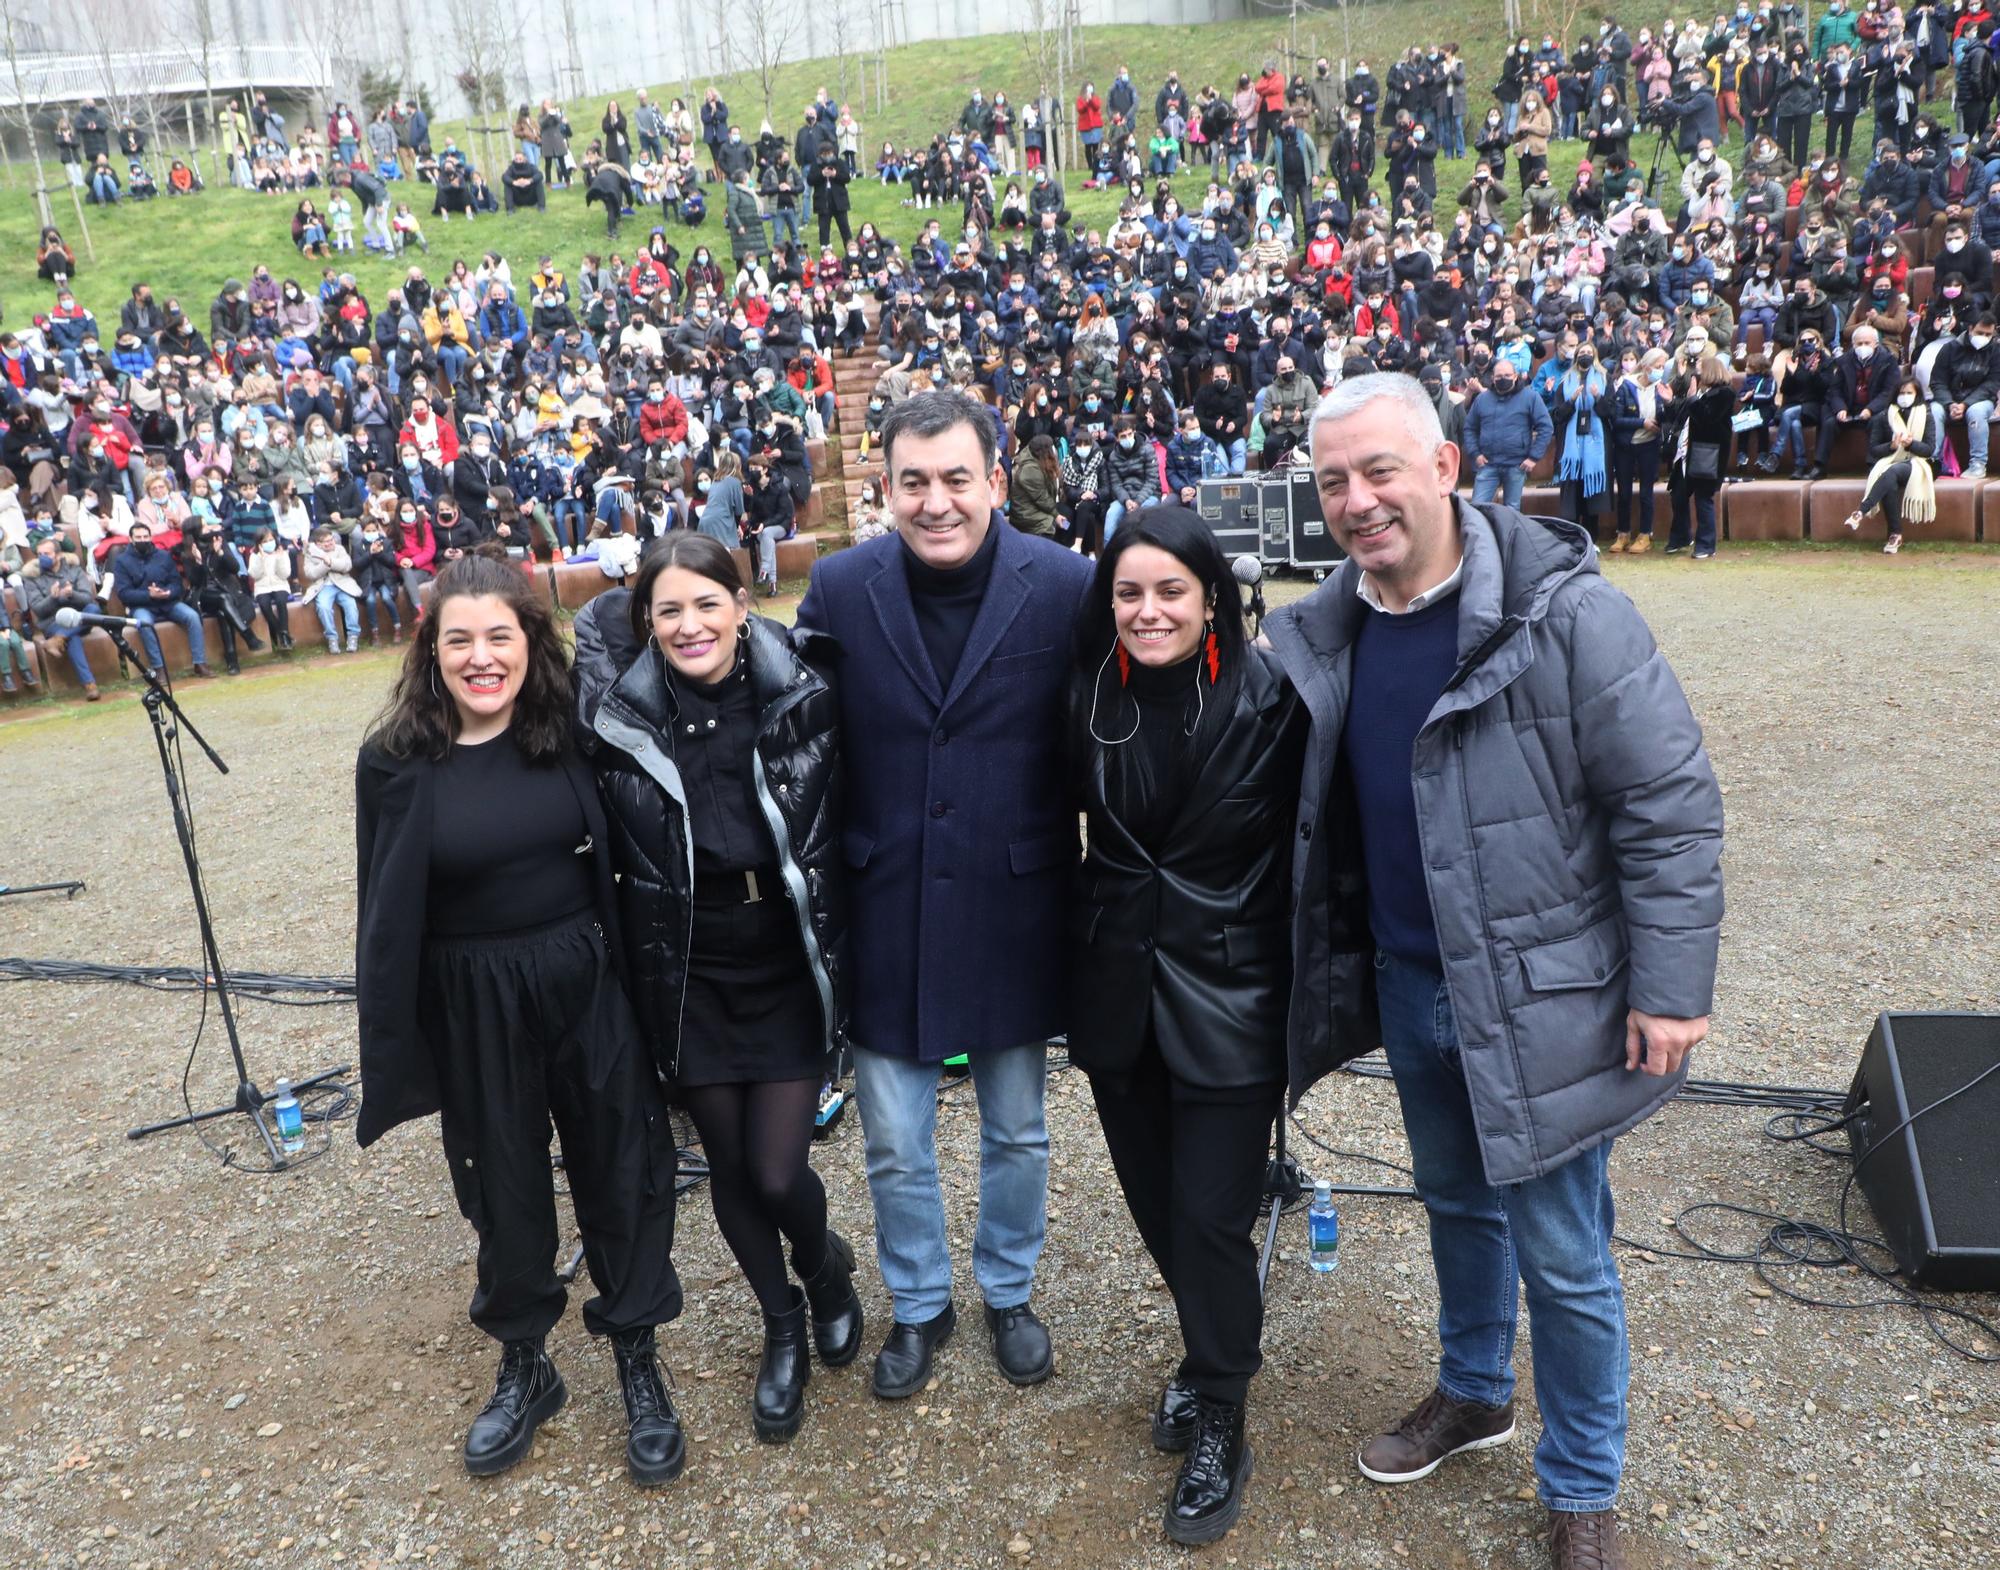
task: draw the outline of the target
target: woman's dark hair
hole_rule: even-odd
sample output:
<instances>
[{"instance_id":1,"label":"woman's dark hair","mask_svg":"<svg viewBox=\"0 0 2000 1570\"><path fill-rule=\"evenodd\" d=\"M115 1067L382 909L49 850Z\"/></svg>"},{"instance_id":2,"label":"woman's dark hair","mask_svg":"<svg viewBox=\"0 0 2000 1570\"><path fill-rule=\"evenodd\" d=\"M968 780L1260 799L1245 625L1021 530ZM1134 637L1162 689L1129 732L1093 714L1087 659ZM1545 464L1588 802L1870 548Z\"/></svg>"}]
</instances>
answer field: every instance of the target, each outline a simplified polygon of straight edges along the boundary
<instances>
[{"instance_id":1,"label":"woman's dark hair","mask_svg":"<svg viewBox=\"0 0 2000 1570\"><path fill-rule=\"evenodd\" d=\"M713 536L693 531L675 530L649 547L632 579L628 611L633 635L643 643L651 639L650 608L654 584L663 570L678 567L714 582L735 597L745 593L744 582L733 553Z\"/></svg>"},{"instance_id":2,"label":"woman's dark hair","mask_svg":"<svg viewBox=\"0 0 2000 1570\"><path fill-rule=\"evenodd\" d=\"M394 758L444 760L460 726L457 708L438 675L438 642L443 606L454 598L490 596L500 599L515 614L528 645L528 665L509 730L515 744L530 762L550 762L560 758L571 743L573 689L567 653L551 612L521 569L500 555L486 555L482 549L450 562L438 575L388 701L364 743Z\"/></svg>"},{"instance_id":3,"label":"woman's dark hair","mask_svg":"<svg viewBox=\"0 0 2000 1570\"><path fill-rule=\"evenodd\" d=\"M1095 702L1098 735L1120 736L1132 728L1134 703L1123 691L1113 646L1116 640L1113 600L1121 558L1133 547L1150 546L1168 553L1190 570L1210 607L1218 653L1217 673L1211 685L1204 649L1197 647L1191 679L1206 690L1194 734L1183 739L1176 756L1183 769L1208 751L1230 715L1248 654L1240 592L1227 558L1210 529L1193 510L1175 503L1165 503L1130 511L1099 558L1093 582L1075 626L1073 695L1074 745L1081 750L1099 746L1105 752L1106 794L1114 806L1153 791L1144 747L1102 744L1086 729Z\"/></svg>"}]
</instances>

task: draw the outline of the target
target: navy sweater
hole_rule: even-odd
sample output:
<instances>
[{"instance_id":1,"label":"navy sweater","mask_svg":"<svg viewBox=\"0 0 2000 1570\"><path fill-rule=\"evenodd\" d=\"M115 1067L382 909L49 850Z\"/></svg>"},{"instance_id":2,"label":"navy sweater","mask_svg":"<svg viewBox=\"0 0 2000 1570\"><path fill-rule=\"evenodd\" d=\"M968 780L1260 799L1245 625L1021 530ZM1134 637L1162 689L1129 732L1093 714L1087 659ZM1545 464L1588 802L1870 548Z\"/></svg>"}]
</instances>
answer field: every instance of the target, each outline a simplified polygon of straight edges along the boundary
<instances>
[{"instance_id":1,"label":"navy sweater","mask_svg":"<svg viewBox=\"0 0 2000 1570\"><path fill-rule=\"evenodd\" d=\"M1351 694L1342 734L1342 759L1355 789L1369 891L1369 918L1377 947L1396 957L1442 969L1426 878L1411 777L1414 741L1455 670L1459 596L1454 593L1413 613L1392 615L1370 610L1354 645Z\"/></svg>"}]
</instances>

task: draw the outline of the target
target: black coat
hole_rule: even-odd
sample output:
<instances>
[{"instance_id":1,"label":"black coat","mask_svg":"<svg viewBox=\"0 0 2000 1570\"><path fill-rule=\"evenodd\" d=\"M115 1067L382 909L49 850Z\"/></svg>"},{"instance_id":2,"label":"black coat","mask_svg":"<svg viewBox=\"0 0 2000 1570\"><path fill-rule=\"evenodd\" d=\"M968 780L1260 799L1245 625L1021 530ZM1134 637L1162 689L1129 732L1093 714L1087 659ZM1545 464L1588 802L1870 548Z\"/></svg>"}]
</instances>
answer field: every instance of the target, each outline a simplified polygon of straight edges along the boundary
<instances>
[{"instance_id":1,"label":"black coat","mask_svg":"<svg viewBox=\"0 0 2000 1570\"><path fill-rule=\"evenodd\" d=\"M445 1091L432 1046L422 1035L417 1004L426 915L436 772L428 758L396 759L365 745L356 766L356 813L358 858L356 963L359 1051L364 1096L356 1127L357 1142L365 1148L398 1124L440 1111ZM610 844L604 816L588 767L573 751L561 763L584 810L593 854L595 913L616 964L620 956ZM470 1118L473 1108L454 1109Z\"/></svg>"},{"instance_id":2,"label":"black coat","mask_svg":"<svg viewBox=\"0 0 2000 1570\"><path fill-rule=\"evenodd\" d=\"M579 738L591 758L609 824L611 861L616 870L632 1003L662 1076L672 1078L678 1067L692 919L693 855L685 794L674 758L676 709L661 656L633 636L628 619L629 591L620 588L595 597L575 618ZM822 1049L830 1056L846 1041L842 978L846 933L845 873L840 854L839 765L835 695L826 677L806 660L831 654L831 640L754 617L748 623L748 664L758 715L753 769L784 893L793 911L826 1022Z\"/></svg>"},{"instance_id":3,"label":"black coat","mask_svg":"<svg viewBox=\"0 0 2000 1570\"><path fill-rule=\"evenodd\" d=\"M1088 843L1074 903L1069 1036L1071 1061L1091 1072L1130 1070L1151 1034L1174 1076L1202 1088L1221 1089L1287 1079L1286 1023L1291 994L1290 861L1307 726L1306 712L1270 653L1252 646L1231 714L1197 763L1159 852L1149 853L1106 801L1104 747L1087 733L1091 683L1083 677L1072 692L1071 760L1088 821Z\"/></svg>"}]
</instances>

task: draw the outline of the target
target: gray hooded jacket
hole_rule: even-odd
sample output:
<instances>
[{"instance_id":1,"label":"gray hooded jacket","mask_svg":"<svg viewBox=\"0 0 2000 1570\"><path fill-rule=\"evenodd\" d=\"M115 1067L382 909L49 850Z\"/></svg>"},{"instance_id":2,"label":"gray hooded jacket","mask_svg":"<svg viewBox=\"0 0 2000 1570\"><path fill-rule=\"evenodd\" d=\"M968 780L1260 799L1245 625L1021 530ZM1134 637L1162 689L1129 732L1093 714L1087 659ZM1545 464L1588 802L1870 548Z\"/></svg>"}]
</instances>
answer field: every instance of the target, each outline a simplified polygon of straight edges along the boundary
<instances>
[{"instance_id":1,"label":"gray hooded jacket","mask_svg":"<svg viewBox=\"0 0 2000 1570\"><path fill-rule=\"evenodd\" d=\"M1487 1179L1497 1185L1533 1179L1641 1122L1677 1091L1682 1074L1660 1078L1624 1068L1626 1009L1685 1019L1710 1013L1722 908L1720 795L1696 722L1677 680L1630 600L1600 575L1594 546L1579 525L1455 499L1464 550L1458 621L1459 668L1416 739L1411 770L1430 892ZM1355 593L1359 570L1350 560L1310 596L1271 615L1266 633L1312 716L1293 863L1295 983L1290 1022L1296 1060L1332 1066L1380 1045L1358 828L1337 758L1352 676L1352 645L1369 608Z\"/></svg>"}]
</instances>

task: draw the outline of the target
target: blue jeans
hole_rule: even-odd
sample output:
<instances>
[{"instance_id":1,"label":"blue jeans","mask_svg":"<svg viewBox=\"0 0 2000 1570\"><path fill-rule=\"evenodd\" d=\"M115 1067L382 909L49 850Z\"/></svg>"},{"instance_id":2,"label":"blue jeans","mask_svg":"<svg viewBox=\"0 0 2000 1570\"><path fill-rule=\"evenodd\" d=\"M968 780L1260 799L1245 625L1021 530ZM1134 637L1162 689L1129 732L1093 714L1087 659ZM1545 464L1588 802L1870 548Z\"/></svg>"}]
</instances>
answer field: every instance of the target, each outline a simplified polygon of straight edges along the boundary
<instances>
[{"instance_id":1,"label":"blue jeans","mask_svg":"<svg viewBox=\"0 0 2000 1570\"><path fill-rule=\"evenodd\" d=\"M382 621L385 616L389 629L396 630L400 627L396 587L378 584L365 590L361 598L360 607L363 617L370 625L371 634L379 638L383 630Z\"/></svg>"},{"instance_id":2,"label":"blue jeans","mask_svg":"<svg viewBox=\"0 0 2000 1570\"><path fill-rule=\"evenodd\" d=\"M1535 1454L1539 1498L1551 1510L1585 1513L1614 1505L1624 1462L1629 1361L1622 1290L1610 1248L1613 1218L1606 1142L1536 1179L1496 1188L1486 1181L1449 992L1437 971L1378 952L1375 962L1384 1046L1400 1101L1419 1193L1428 1212L1433 1263L1439 1289L1440 1386L1449 1396L1495 1407L1514 1395L1513 1352L1521 1290L1524 1286L1533 1339L1534 1383L1544 1429Z\"/></svg>"},{"instance_id":3,"label":"blue jeans","mask_svg":"<svg viewBox=\"0 0 2000 1570\"><path fill-rule=\"evenodd\" d=\"M1473 496L1474 502L1490 502L1494 500L1496 491L1502 492L1505 505L1516 508L1520 505L1526 474L1519 464L1490 462L1475 470Z\"/></svg>"},{"instance_id":4,"label":"blue jeans","mask_svg":"<svg viewBox=\"0 0 2000 1570\"><path fill-rule=\"evenodd\" d=\"M1967 455L1965 467L1979 466L1983 468L1988 463L1990 424L1996 405L1988 401L1966 405L1965 417L1967 442ZM1942 432L1945 428L1947 405L1934 400L1931 405L1932 429Z\"/></svg>"},{"instance_id":5,"label":"blue jeans","mask_svg":"<svg viewBox=\"0 0 2000 1570\"><path fill-rule=\"evenodd\" d=\"M176 601L167 604L141 605L130 609L131 619L136 623L141 642L149 662L154 668L164 668L165 662L154 624L163 617L179 625L187 636L192 664L206 664L205 635L201 615L185 602Z\"/></svg>"},{"instance_id":6,"label":"blue jeans","mask_svg":"<svg viewBox=\"0 0 2000 1570\"><path fill-rule=\"evenodd\" d=\"M787 241L796 247L800 239L799 215L796 209L774 208L769 215L772 245Z\"/></svg>"},{"instance_id":7,"label":"blue jeans","mask_svg":"<svg viewBox=\"0 0 2000 1570\"><path fill-rule=\"evenodd\" d=\"M358 646L361 631L358 604L354 596L333 586L325 586L314 595L312 602L330 648L337 652L339 644L339 632L336 620L336 606L346 629L348 644Z\"/></svg>"},{"instance_id":8,"label":"blue jeans","mask_svg":"<svg viewBox=\"0 0 2000 1570\"><path fill-rule=\"evenodd\" d=\"M576 497L562 497L553 504L553 519L556 534L563 550L576 550L582 547L588 531L588 512L584 503Z\"/></svg>"},{"instance_id":9,"label":"blue jeans","mask_svg":"<svg viewBox=\"0 0 2000 1570\"><path fill-rule=\"evenodd\" d=\"M1440 153L1447 158L1462 158L1466 156L1466 146L1464 138L1464 120L1462 116L1447 114L1441 119Z\"/></svg>"},{"instance_id":10,"label":"blue jeans","mask_svg":"<svg viewBox=\"0 0 2000 1570\"><path fill-rule=\"evenodd\" d=\"M1107 504L1104 515L1102 538L1102 544L1108 545L1127 510L1127 505L1121 501L1114 500Z\"/></svg>"},{"instance_id":11,"label":"blue jeans","mask_svg":"<svg viewBox=\"0 0 2000 1570\"><path fill-rule=\"evenodd\" d=\"M469 351L453 342L447 341L440 343L434 353L440 371L455 389L471 358Z\"/></svg>"},{"instance_id":12,"label":"blue jeans","mask_svg":"<svg viewBox=\"0 0 2000 1570\"><path fill-rule=\"evenodd\" d=\"M868 1178L876 1217L878 1262L899 1323L914 1324L936 1317L952 1300L952 1267L936 1157L936 1105L941 1066L859 1049L854 1054ZM1027 1303L1045 1237L1048 1138L1044 1115L1046 1043L972 1054L970 1063L980 1122L980 1195L973 1251L974 1277L987 1304L1002 1309Z\"/></svg>"}]
</instances>

